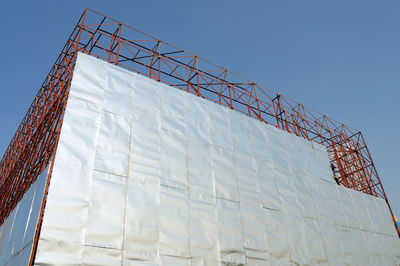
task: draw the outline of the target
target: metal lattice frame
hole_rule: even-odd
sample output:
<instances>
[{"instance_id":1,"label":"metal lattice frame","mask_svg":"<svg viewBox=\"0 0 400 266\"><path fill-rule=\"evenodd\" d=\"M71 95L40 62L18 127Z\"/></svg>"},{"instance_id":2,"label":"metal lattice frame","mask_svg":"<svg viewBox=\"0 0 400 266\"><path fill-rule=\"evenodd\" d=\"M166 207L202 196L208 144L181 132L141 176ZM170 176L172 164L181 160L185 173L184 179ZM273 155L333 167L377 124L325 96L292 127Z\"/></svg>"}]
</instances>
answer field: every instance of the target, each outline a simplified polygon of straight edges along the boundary
<instances>
[{"instance_id":1,"label":"metal lattice frame","mask_svg":"<svg viewBox=\"0 0 400 266\"><path fill-rule=\"evenodd\" d=\"M361 132L327 117L297 102L261 86L195 55L169 44L90 9L86 9L55 63L12 140L0 164L0 225L17 204L31 184L49 163L56 148L69 88L78 51L85 53L167 84L238 111L286 131L326 146L332 163L336 166L335 175L342 185L375 196L384 198L392 212L381 182Z\"/></svg>"}]
</instances>

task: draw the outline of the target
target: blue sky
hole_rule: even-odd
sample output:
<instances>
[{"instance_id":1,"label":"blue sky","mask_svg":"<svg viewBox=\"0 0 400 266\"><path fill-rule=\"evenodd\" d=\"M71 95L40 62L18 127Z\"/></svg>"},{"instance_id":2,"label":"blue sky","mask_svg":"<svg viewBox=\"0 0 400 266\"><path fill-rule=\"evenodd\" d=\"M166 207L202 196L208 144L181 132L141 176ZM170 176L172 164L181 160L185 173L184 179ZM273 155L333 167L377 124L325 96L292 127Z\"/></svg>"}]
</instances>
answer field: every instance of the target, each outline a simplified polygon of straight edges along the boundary
<instances>
[{"instance_id":1,"label":"blue sky","mask_svg":"<svg viewBox=\"0 0 400 266\"><path fill-rule=\"evenodd\" d=\"M156 1L72 1L0 1L0 33L1 68L0 73L0 153L2 155L34 97L85 7L89 7L193 53L210 60L262 85L294 99L335 119L362 131L366 140L381 179L395 213L400 217L400 172L399 168L400 148L400 103L400 74L400 1L304 1L262 0L238 1L229 0L199 1Z\"/></svg>"}]
</instances>

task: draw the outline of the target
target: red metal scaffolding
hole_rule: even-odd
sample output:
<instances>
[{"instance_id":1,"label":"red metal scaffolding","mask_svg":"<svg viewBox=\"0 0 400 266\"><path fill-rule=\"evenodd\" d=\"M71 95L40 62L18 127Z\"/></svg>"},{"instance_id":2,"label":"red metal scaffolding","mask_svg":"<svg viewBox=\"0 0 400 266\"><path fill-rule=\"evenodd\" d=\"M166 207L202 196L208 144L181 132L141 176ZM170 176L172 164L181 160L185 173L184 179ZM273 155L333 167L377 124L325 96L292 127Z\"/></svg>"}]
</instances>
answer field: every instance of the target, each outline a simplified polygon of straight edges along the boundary
<instances>
[{"instance_id":1,"label":"red metal scaffolding","mask_svg":"<svg viewBox=\"0 0 400 266\"><path fill-rule=\"evenodd\" d=\"M82 15L47 77L13 138L0 163L0 225L15 207L25 192L52 159L56 149L71 80L78 50L85 53L167 84L238 111L286 131L326 146L331 161L335 166L335 174L342 185L375 196L384 198L392 212L381 182L366 144L361 132L325 116L297 102L261 86L208 61L90 9L86 9ZM399 236L399 230L395 224Z\"/></svg>"}]
</instances>

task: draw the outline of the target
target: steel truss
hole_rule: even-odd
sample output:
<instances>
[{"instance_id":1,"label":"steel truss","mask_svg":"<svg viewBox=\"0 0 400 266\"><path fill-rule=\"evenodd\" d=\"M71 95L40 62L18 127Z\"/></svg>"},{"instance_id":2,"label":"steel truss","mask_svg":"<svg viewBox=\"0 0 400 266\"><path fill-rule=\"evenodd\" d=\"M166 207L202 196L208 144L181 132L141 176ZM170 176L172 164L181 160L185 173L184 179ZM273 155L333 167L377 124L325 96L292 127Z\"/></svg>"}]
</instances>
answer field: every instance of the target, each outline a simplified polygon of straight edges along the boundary
<instances>
[{"instance_id":1,"label":"steel truss","mask_svg":"<svg viewBox=\"0 0 400 266\"><path fill-rule=\"evenodd\" d=\"M335 175L342 185L386 200L391 212L391 208L362 133L330 118L295 101L261 86L208 61L90 9L86 9L82 15L47 77L13 138L0 163L0 225L15 207L25 192L47 165L53 160L61 128L62 120L74 67L78 51L97 57L111 63L225 106L291 133L326 146L331 161L335 166ZM395 224L396 229L400 237L400 231Z\"/></svg>"}]
</instances>

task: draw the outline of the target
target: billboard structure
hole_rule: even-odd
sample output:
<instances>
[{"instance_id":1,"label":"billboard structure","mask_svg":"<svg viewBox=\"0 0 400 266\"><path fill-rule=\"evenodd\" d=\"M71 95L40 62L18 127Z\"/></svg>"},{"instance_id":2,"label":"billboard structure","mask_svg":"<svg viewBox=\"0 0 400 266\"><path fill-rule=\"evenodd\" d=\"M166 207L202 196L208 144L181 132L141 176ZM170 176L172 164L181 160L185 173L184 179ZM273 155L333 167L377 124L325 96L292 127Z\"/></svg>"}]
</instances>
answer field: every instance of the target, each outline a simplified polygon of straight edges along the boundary
<instances>
[{"instance_id":1,"label":"billboard structure","mask_svg":"<svg viewBox=\"0 0 400 266\"><path fill-rule=\"evenodd\" d=\"M319 264L398 264L400 259L398 233L391 219L391 211L381 183L361 133L337 122L287 98L263 88L205 60L93 11L86 9L34 101L1 162L0 237L0 264L77 264L110 265L119 264L208 265ZM331 163L338 183L333 178Z\"/></svg>"}]
</instances>

